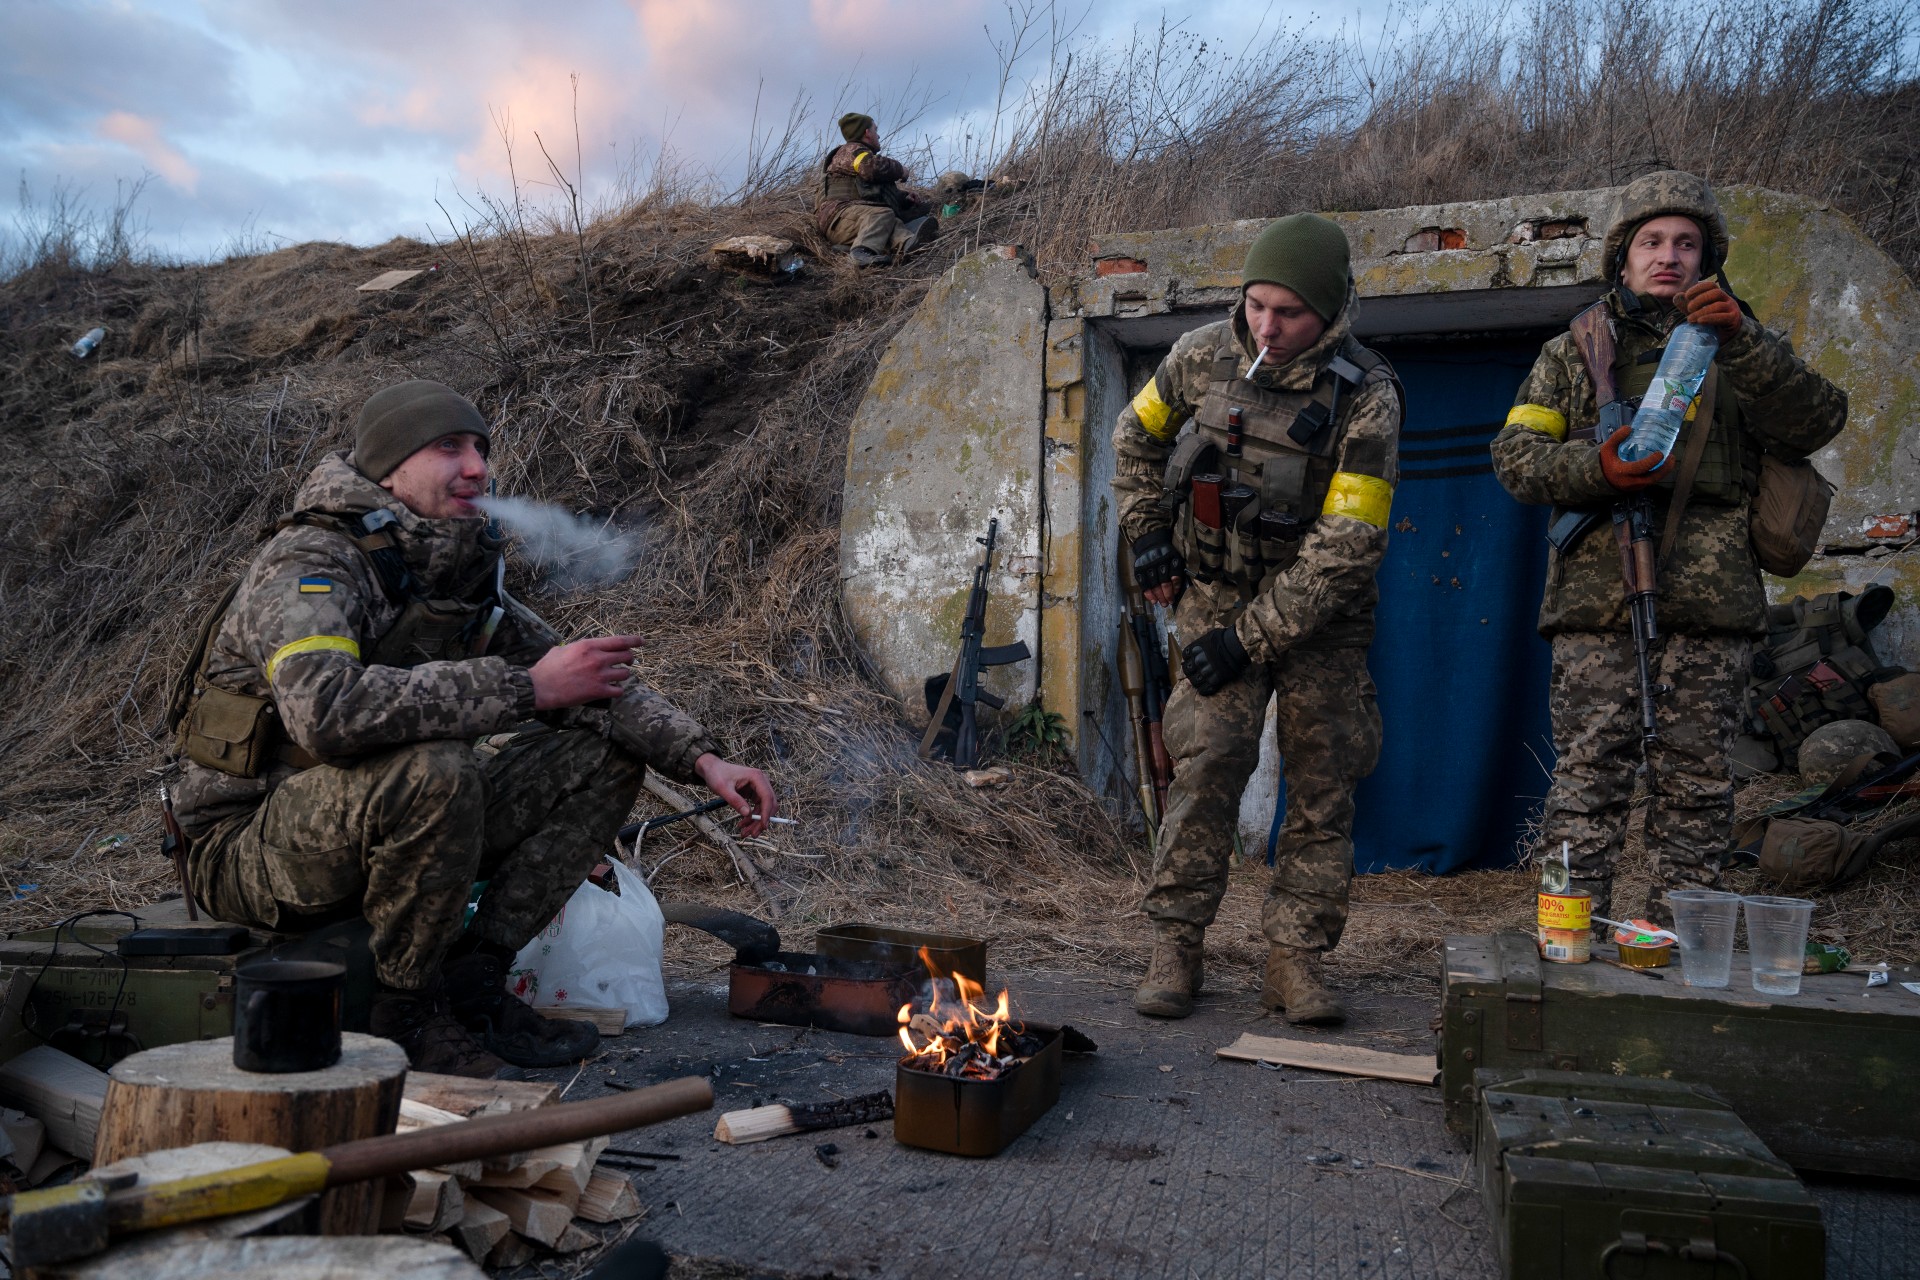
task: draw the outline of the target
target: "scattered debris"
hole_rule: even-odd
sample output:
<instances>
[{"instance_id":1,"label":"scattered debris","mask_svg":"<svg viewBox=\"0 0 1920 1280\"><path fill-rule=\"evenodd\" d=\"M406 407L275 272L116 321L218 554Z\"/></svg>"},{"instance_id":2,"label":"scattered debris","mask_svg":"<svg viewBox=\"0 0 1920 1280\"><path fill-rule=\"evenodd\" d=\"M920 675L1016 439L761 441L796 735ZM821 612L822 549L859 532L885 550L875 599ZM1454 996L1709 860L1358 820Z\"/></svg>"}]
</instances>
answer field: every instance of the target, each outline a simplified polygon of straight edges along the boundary
<instances>
[{"instance_id":1,"label":"scattered debris","mask_svg":"<svg viewBox=\"0 0 1920 1280\"><path fill-rule=\"evenodd\" d=\"M795 250L795 242L783 238L761 235L739 235L725 239L712 246L710 253L720 267L769 275L784 273L792 276L804 268L805 261Z\"/></svg>"},{"instance_id":2,"label":"scattered debris","mask_svg":"<svg viewBox=\"0 0 1920 1280\"><path fill-rule=\"evenodd\" d=\"M1431 1054L1397 1054L1345 1045L1310 1043L1249 1034L1243 1035L1231 1045L1215 1050L1218 1057L1247 1061L1260 1061L1339 1074L1423 1084L1435 1084L1438 1073Z\"/></svg>"},{"instance_id":3,"label":"scattered debris","mask_svg":"<svg viewBox=\"0 0 1920 1280\"><path fill-rule=\"evenodd\" d=\"M71 355L78 359L85 359L96 349L108 332L104 327L94 327L88 331L70 347Z\"/></svg>"},{"instance_id":4,"label":"scattered debris","mask_svg":"<svg viewBox=\"0 0 1920 1280\"><path fill-rule=\"evenodd\" d=\"M426 269L397 269L384 272L358 286L356 292L378 292L389 291L424 274Z\"/></svg>"},{"instance_id":5,"label":"scattered debris","mask_svg":"<svg viewBox=\"0 0 1920 1280\"><path fill-rule=\"evenodd\" d=\"M967 785L976 789L1005 787L1011 780L1011 771L1004 766L993 766L983 769L972 769L964 771L962 776Z\"/></svg>"},{"instance_id":6,"label":"scattered debris","mask_svg":"<svg viewBox=\"0 0 1920 1280\"><path fill-rule=\"evenodd\" d=\"M814 1154L821 1164L830 1170L838 1167L838 1159L839 1149L835 1143L824 1143L814 1146Z\"/></svg>"}]
</instances>

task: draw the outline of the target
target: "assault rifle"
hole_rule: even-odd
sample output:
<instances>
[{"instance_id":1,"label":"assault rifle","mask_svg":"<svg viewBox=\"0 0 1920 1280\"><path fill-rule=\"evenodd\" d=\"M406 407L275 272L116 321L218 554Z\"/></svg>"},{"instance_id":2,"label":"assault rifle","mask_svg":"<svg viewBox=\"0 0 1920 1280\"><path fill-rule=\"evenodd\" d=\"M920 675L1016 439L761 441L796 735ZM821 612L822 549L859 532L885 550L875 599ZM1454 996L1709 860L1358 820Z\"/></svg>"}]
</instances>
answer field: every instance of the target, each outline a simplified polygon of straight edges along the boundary
<instances>
[{"instance_id":1,"label":"assault rifle","mask_svg":"<svg viewBox=\"0 0 1920 1280\"><path fill-rule=\"evenodd\" d=\"M980 669L1027 660L1031 655L1024 640L1001 646L983 646L988 583L997 537L997 518L992 518L986 537L976 539L986 550L976 569L962 625L960 650L950 673L927 678L923 694L932 717L917 751L920 758L934 758L942 743L956 768L971 769L979 763L979 739L976 718L978 702L999 710L1005 705L1004 700L978 686Z\"/></svg>"},{"instance_id":2,"label":"assault rifle","mask_svg":"<svg viewBox=\"0 0 1920 1280\"><path fill-rule=\"evenodd\" d=\"M1118 556L1125 600L1121 621L1120 662L1122 685L1134 724L1136 771L1142 795L1142 809L1157 824L1165 810L1173 770L1162 733L1163 711L1172 686L1167 660L1150 607L1133 574L1131 553L1123 542Z\"/></svg>"}]
</instances>

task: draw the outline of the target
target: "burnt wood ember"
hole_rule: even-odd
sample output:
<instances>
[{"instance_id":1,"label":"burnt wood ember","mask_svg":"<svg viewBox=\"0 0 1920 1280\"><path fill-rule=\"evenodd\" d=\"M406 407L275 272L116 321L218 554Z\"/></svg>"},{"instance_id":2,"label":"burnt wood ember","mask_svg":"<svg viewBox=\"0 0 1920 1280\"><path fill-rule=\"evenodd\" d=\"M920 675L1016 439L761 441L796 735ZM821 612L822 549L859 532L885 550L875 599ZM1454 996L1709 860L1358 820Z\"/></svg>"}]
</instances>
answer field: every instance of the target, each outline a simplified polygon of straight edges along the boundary
<instances>
[{"instance_id":1,"label":"burnt wood ember","mask_svg":"<svg viewBox=\"0 0 1920 1280\"><path fill-rule=\"evenodd\" d=\"M967 1064L982 1071L992 1067L992 1075L948 1073L945 1069L921 1068L911 1055L901 1058L896 1074L895 1139L905 1145L969 1156L990 1156L999 1152L1059 1100L1063 1032L1059 1030L1030 1024L1011 1036L1017 1047L1031 1049L1029 1055L1007 1054L1005 1066L978 1049Z\"/></svg>"}]
</instances>

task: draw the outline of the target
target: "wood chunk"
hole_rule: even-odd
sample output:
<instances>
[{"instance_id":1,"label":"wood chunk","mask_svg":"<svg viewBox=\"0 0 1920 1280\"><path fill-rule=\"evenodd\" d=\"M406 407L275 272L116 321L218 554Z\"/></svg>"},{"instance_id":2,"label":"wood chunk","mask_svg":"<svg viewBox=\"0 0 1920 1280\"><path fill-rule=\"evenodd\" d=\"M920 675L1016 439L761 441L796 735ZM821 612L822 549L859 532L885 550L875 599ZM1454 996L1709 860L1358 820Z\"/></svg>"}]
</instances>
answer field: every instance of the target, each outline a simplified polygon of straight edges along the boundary
<instances>
[{"instance_id":1,"label":"wood chunk","mask_svg":"<svg viewBox=\"0 0 1920 1280\"><path fill-rule=\"evenodd\" d=\"M627 1010L623 1007L613 1007L582 1005L566 1005L562 1006L538 1006L534 1010L544 1018L586 1021L592 1023L603 1036L611 1037L623 1034L626 1028Z\"/></svg>"},{"instance_id":2,"label":"wood chunk","mask_svg":"<svg viewBox=\"0 0 1920 1280\"><path fill-rule=\"evenodd\" d=\"M715 1136L717 1140L737 1145L761 1141L778 1136L807 1131L876 1123L893 1117L893 1102L890 1092L883 1090L873 1094L815 1104L771 1105L728 1112L716 1123Z\"/></svg>"},{"instance_id":3,"label":"wood chunk","mask_svg":"<svg viewBox=\"0 0 1920 1280\"><path fill-rule=\"evenodd\" d=\"M107 1074L47 1045L37 1045L0 1066L0 1097L44 1124L47 1140L63 1151L91 1161L108 1084ZM160 1143L167 1147L178 1143Z\"/></svg>"},{"instance_id":4,"label":"wood chunk","mask_svg":"<svg viewBox=\"0 0 1920 1280\"><path fill-rule=\"evenodd\" d=\"M487 1110L517 1111L550 1104L557 1099L559 1088L556 1084L528 1081L483 1080L433 1073L409 1072L404 1089L404 1098L468 1118Z\"/></svg>"},{"instance_id":5,"label":"wood chunk","mask_svg":"<svg viewBox=\"0 0 1920 1280\"><path fill-rule=\"evenodd\" d=\"M533 1244L516 1233L511 1232L489 1253L484 1264L488 1269L496 1272L520 1266L531 1260L537 1251Z\"/></svg>"},{"instance_id":6,"label":"wood chunk","mask_svg":"<svg viewBox=\"0 0 1920 1280\"><path fill-rule=\"evenodd\" d=\"M569 1225L559 1238L551 1247L554 1252L563 1254L577 1252L600 1244L601 1240L596 1234L585 1229L577 1221Z\"/></svg>"},{"instance_id":7,"label":"wood chunk","mask_svg":"<svg viewBox=\"0 0 1920 1280\"><path fill-rule=\"evenodd\" d=\"M1319 1071L1429 1085L1437 1083L1438 1071L1431 1054L1396 1054L1345 1045L1316 1043L1253 1035L1242 1034L1234 1044L1215 1050L1218 1057L1248 1061L1262 1061Z\"/></svg>"},{"instance_id":8,"label":"wood chunk","mask_svg":"<svg viewBox=\"0 0 1920 1280\"><path fill-rule=\"evenodd\" d=\"M476 1261L484 1261L496 1246L506 1238L510 1231L511 1225L507 1215L475 1197L468 1196L465 1200L461 1218L449 1232L456 1244Z\"/></svg>"},{"instance_id":9,"label":"wood chunk","mask_svg":"<svg viewBox=\"0 0 1920 1280\"><path fill-rule=\"evenodd\" d=\"M378 1234L395 1234L404 1230L415 1190L415 1180L409 1172L385 1177L378 1180L380 1199L379 1203Z\"/></svg>"},{"instance_id":10,"label":"wood chunk","mask_svg":"<svg viewBox=\"0 0 1920 1280\"><path fill-rule=\"evenodd\" d=\"M423 274L424 269L396 269L383 272L358 286L357 291L369 292L388 291Z\"/></svg>"},{"instance_id":11,"label":"wood chunk","mask_svg":"<svg viewBox=\"0 0 1920 1280\"><path fill-rule=\"evenodd\" d=\"M640 1215L644 1211L635 1190L626 1176L610 1169L596 1168L586 1186L576 1207L576 1215L585 1221L600 1223L620 1221Z\"/></svg>"},{"instance_id":12,"label":"wood chunk","mask_svg":"<svg viewBox=\"0 0 1920 1280\"><path fill-rule=\"evenodd\" d=\"M16 1110L0 1108L0 1131L4 1131L14 1150L13 1164L23 1172L34 1166L45 1144L46 1133L44 1124L38 1119Z\"/></svg>"},{"instance_id":13,"label":"wood chunk","mask_svg":"<svg viewBox=\"0 0 1920 1280\"><path fill-rule=\"evenodd\" d=\"M414 1192L403 1222L407 1230L418 1233L438 1233L451 1231L463 1219L466 1199L460 1180L441 1171L425 1170L413 1172Z\"/></svg>"},{"instance_id":14,"label":"wood chunk","mask_svg":"<svg viewBox=\"0 0 1920 1280\"><path fill-rule=\"evenodd\" d=\"M488 1161L480 1178L468 1180L478 1185L518 1189L526 1189L540 1183L548 1174L569 1169L582 1157L577 1144L568 1143L513 1154L511 1166L503 1167L495 1161Z\"/></svg>"},{"instance_id":15,"label":"wood chunk","mask_svg":"<svg viewBox=\"0 0 1920 1280\"><path fill-rule=\"evenodd\" d=\"M611 1140L603 1135L563 1146L574 1149L574 1157L571 1165L555 1169L533 1184L538 1188L578 1196L583 1193L592 1176L599 1156Z\"/></svg>"},{"instance_id":16,"label":"wood chunk","mask_svg":"<svg viewBox=\"0 0 1920 1280\"><path fill-rule=\"evenodd\" d=\"M573 1217L577 1198L569 1199L547 1191L510 1189L475 1185L467 1188L471 1197L483 1201L505 1214L514 1231L540 1244L549 1245L559 1237Z\"/></svg>"}]
</instances>

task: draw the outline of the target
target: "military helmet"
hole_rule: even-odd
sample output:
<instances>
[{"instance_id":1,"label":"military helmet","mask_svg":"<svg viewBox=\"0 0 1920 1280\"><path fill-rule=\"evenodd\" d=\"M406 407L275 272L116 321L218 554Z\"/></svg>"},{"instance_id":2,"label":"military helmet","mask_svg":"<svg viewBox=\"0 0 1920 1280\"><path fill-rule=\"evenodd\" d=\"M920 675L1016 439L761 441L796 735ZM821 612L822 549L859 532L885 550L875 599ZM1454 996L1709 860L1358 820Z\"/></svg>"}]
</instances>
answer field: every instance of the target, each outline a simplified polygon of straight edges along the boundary
<instances>
[{"instance_id":1,"label":"military helmet","mask_svg":"<svg viewBox=\"0 0 1920 1280\"><path fill-rule=\"evenodd\" d=\"M1864 720L1840 720L1823 726L1807 736L1800 746L1798 754L1799 771L1806 783L1823 785L1831 782L1857 758L1883 753L1897 753L1898 749L1892 737L1881 727Z\"/></svg>"},{"instance_id":2,"label":"military helmet","mask_svg":"<svg viewBox=\"0 0 1920 1280\"><path fill-rule=\"evenodd\" d=\"M1603 269L1608 282L1618 282L1627 244L1637 228L1649 219L1669 215L1687 216L1699 224L1708 243L1701 265L1701 278L1710 277L1724 265L1731 244L1724 215L1707 181L1685 172L1668 170L1645 175L1628 184L1620 193L1616 216L1605 236L1603 251Z\"/></svg>"}]
</instances>

